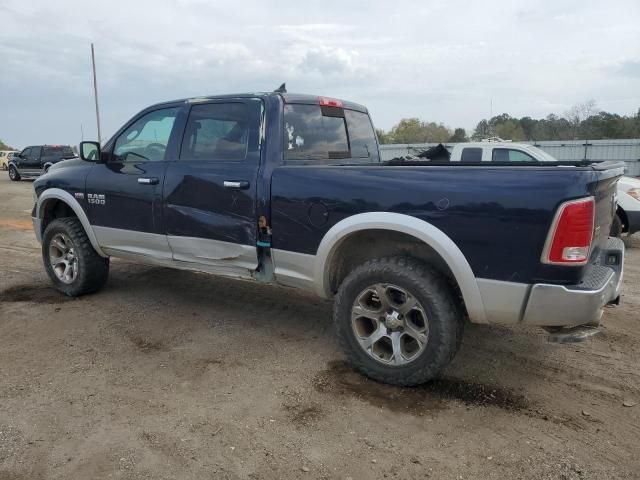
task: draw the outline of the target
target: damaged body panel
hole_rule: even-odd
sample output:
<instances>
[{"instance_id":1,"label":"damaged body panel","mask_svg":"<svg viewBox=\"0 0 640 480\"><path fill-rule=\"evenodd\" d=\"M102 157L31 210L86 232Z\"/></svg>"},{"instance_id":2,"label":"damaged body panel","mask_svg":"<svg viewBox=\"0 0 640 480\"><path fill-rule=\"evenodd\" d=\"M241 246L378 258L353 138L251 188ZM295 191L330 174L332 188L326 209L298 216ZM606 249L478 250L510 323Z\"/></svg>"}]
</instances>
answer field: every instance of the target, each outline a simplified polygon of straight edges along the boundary
<instances>
[{"instance_id":1,"label":"damaged body panel","mask_svg":"<svg viewBox=\"0 0 640 480\"><path fill-rule=\"evenodd\" d=\"M603 306L618 300L625 246L607 238L616 208L616 183L623 172L622 163L506 163L470 164L438 161L441 150L431 152L433 158L392 164L380 162L377 138L367 108L351 102L323 97L285 93L282 88L277 92L207 97L165 103L146 108L122 127L106 144L82 142L81 159L56 166L33 184L38 198L32 217L37 238L46 243L48 226L58 219L77 218L98 255L121 257L153 264L293 286L336 301L336 315L352 323L344 334L378 364L406 365L429 349L429 329L438 327L424 300L428 292L450 292L449 304L459 302L458 312L476 323L518 323L548 327L598 326ZM564 314L551 316L542 311L546 309ZM460 339L449 338L452 349Z\"/></svg>"}]
</instances>

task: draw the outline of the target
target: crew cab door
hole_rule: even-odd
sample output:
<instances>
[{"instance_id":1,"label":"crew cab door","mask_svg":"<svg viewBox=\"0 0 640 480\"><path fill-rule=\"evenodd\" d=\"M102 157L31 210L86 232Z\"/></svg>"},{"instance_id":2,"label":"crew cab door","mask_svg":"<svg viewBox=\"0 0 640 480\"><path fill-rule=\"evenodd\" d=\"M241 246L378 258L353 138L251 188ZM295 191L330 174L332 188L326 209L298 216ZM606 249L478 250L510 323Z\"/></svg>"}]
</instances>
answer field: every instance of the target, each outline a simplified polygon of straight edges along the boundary
<instances>
[{"instance_id":1,"label":"crew cab door","mask_svg":"<svg viewBox=\"0 0 640 480\"><path fill-rule=\"evenodd\" d=\"M41 169L40 161L40 157L41 147L37 146L26 148L22 151L18 160L18 166L20 170L23 174L39 174Z\"/></svg>"},{"instance_id":2,"label":"crew cab door","mask_svg":"<svg viewBox=\"0 0 640 480\"><path fill-rule=\"evenodd\" d=\"M176 123L181 105L174 105L145 111L136 117L103 148L101 163L96 164L86 178L86 197L84 201L88 203L89 218L99 243L105 252L120 256L124 254L148 257L157 260L171 260L171 253L164 231L162 212L162 186L168 161L175 158L175 142Z\"/></svg>"},{"instance_id":3,"label":"crew cab door","mask_svg":"<svg viewBox=\"0 0 640 480\"><path fill-rule=\"evenodd\" d=\"M257 265L256 240L256 186L260 161L261 131L263 104L258 98L240 98L192 103L187 108L187 117L178 158L168 163L164 187L164 217L168 241L176 261L196 264L207 271L249 278Z\"/></svg>"}]
</instances>

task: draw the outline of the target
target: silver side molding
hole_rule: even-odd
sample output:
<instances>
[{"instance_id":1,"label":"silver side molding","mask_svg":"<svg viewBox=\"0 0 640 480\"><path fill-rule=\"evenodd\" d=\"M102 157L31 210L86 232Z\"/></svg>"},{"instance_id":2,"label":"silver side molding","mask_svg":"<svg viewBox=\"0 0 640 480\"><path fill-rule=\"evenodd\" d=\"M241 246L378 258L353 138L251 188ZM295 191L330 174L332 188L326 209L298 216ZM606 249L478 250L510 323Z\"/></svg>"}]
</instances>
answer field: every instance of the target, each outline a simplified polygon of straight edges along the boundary
<instances>
[{"instance_id":1,"label":"silver side molding","mask_svg":"<svg viewBox=\"0 0 640 480\"><path fill-rule=\"evenodd\" d=\"M370 212L351 216L337 223L326 233L321 242L315 257L313 275L316 293L325 298L330 296L327 266L331 264L332 257L342 242L352 233L367 230L389 230L405 233L422 241L435 250L449 266L460 288L470 319L475 323L488 323L480 291L474 274L464 255L453 241L443 232L435 226L417 218L402 214L387 212Z\"/></svg>"},{"instance_id":2,"label":"silver side molding","mask_svg":"<svg viewBox=\"0 0 640 480\"><path fill-rule=\"evenodd\" d=\"M74 212L77 217L80 221L93 247L99 255L106 257L108 256L101 248L98 242L94 231L83 209L76 199L69 193L61 189L56 188L52 188L44 191L39 198L36 207L36 218L40 220L40 225L44 215L44 207L48 201L59 200L67 204Z\"/></svg>"},{"instance_id":3,"label":"silver side molding","mask_svg":"<svg viewBox=\"0 0 640 480\"><path fill-rule=\"evenodd\" d=\"M144 256L161 260L172 260L172 253L166 235L143 232L138 231L98 226L92 226L98 242L104 251L112 252L112 255L120 257L127 253L140 256Z\"/></svg>"}]
</instances>

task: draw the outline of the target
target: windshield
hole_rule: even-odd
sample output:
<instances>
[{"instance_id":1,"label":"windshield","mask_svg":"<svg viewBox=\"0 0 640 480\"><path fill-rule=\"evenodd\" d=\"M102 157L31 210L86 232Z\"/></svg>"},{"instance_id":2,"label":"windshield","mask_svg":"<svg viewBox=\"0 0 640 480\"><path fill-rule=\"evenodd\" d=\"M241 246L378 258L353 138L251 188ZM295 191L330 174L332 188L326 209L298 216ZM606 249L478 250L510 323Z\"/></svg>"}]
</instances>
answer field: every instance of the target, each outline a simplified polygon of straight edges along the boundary
<instances>
[{"instance_id":1,"label":"windshield","mask_svg":"<svg viewBox=\"0 0 640 480\"><path fill-rule=\"evenodd\" d=\"M530 146L526 148L540 161L552 161L554 162L559 161L558 160L543 150L537 147L533 146Z\"/></svg>"}]
</instances>

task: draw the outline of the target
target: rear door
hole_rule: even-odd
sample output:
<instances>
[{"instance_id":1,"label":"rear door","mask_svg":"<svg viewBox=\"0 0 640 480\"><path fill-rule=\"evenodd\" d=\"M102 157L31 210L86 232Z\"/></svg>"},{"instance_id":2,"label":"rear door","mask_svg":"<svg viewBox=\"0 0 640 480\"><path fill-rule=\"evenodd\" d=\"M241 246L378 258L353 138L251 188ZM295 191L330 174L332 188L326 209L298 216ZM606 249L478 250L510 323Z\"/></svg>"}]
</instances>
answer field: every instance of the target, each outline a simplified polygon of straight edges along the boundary
<instances>
[{"instance_id":1,"label":"rear door","mask_svg":"<svg viewBox=\"0 0 640 480\"><path fill-rule=\"evenodd\" d=\"M261 134L263 103L259 98L238 98L194 103L188 107L188 114L177 160L168 163L164 189L164 216L168 241L173 253L174 260L208 266L208 270L248 278L257 265L256 240L257 221L256 216L256 186L260 160Z\"/></svg>"},{"instance_id":2,"label":"rear door","mask_svg":"<svg viewBox=\"0 0 640 480\"><path fill-rule=\"evenodd\" d=\"M162 211L162 189L167 163L176 157L177 130L176 123L181 105L170 105L146 111L136 117L112 140L104 147L103 156L104 163L95 164L86 178L86 200L88 204L90 220L99 243L107 253L111 252L116 255L128 254L166 261L171 259L171 253L164 231Z\"/></svg>"}]
</instances>

